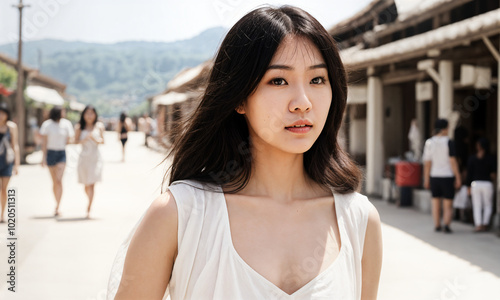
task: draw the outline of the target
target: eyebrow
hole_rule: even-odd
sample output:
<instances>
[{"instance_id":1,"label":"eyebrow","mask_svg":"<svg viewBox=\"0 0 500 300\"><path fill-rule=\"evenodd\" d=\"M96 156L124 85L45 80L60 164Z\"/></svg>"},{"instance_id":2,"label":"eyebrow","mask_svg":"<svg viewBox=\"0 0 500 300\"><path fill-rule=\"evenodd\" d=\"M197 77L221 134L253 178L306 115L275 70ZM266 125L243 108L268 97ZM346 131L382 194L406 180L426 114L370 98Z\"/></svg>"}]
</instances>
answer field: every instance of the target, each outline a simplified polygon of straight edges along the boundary
<instances>
[{"instance_id":1,"label":"eyebrow","mask_svg":"<svg viewBox=\"0 0 500 300\"><path fill-rule=\"evenodd\" d=\"M268 70L272 69L289 70L294 70L294 68L290 66L284 65L271 65L266 69ZM314 69L323 68L327 69L327 65L324 63L320 63L322 64L313 65L308 68L310 70Z\"/></svg>"}]
</instances>

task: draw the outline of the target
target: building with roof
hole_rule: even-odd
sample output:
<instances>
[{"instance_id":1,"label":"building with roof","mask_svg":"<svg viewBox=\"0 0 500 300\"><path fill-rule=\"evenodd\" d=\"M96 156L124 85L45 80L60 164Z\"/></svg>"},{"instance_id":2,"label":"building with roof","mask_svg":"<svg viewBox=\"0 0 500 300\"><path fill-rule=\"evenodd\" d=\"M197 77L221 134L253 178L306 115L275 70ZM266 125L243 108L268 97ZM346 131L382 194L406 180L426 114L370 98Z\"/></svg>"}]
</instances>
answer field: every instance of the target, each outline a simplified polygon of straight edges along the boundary
<instances>
[{"instance_id":1,"label":"building with roof","mask_svg":"<svg viewBox=\"0 0 500 300\"><path fill-rule=\"evenodd\" d=\"M158 135L161 139L160 142L164 145L168 145L173 142L175 138L172 134L174 127L179 123L182 118L187 117L193 112L204 90L213 62L210 60L192 68L187 68L178 73L173 79L168 82L166 89L163 93L149 98L152 109L155 113L157 119L158 129Z\"/></svg>"},{"instance_id":2,"label":"building with roof","mask_svg":"<svg viewBox=\"0 0 500 300\"><path fill-rule=\"evenodd\" d=\"M26 125L24 153L25 156L35 150L37 142L36 133L41 124L48 116L49 109L54 106L66 106L67 110L82 111L84 106L71 96L66 93L66 85L50 77L40 73L38 70L23 65L24 81L26 87L24 91L27 98L25 100L27 104L25 108L26 120ZM0 101L6 102L13 112L15 109L15 91L7 91L0 94ZM10 57L4 54L0 53L0 62L12 68L17 70L17 60ZM25 161L23 156L22 161Z\"/></svg>"},{"instance_id":3,"label":"building with roof","mask_svg":"<svg viewBox=\"0 0 500 300\"><path fill-rule=\"evenodd\" d=\"M366 166L366 193L370 195L383 195L384 172L392 158L405 157L410 148L408 136L413 119L420 134L420 145L433 134L433 123L438 118L447 118L450 122L450 137L458 139L460 153L457 157L462 168L466 163L467 155L474 152L474 141L480 137L487 137L492 143L493 153L497 153L500 146L499 129L499 97L498 79L500 71L499 39L500 27L500 2L475 0L374 0L358 13L330 28L329 32L339 45L343 61L349 73L349 94L344 126L349 152ZM430 210L430 194L416 189L414 195L425 195L424 199L416 198L426 210ZM500 215L500 206L497 202L497 221Z\"/></svg>"}]
</instances>

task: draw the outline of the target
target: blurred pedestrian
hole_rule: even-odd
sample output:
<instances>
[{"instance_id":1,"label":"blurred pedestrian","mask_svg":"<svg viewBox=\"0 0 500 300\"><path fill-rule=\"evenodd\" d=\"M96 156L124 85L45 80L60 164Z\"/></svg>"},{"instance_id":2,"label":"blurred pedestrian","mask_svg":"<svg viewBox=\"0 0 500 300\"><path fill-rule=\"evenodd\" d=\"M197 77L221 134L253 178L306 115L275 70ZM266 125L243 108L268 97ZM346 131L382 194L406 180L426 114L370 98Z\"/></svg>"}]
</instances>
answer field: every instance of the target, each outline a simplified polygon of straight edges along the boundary
<instances>
[{"instance_id":1,"label":"blurred pedestrian","mask_svg":"<svg viewBox=\"0 0 500 300\"><path fill-rule=\"evenodd\" d=\"M145 136L145 146L148 147L148 139L151 135L152 127L152 120L147 114L143 114L143 116L138 119L138 127L139 131L143 132Z\"/></svg>"},{"instance_id":2,"label":"blurred pedestrian","mask_svg":"<svg viewBox=\"0 0 500 300\"><path fill-rule=\"evenodd\" d=\"M18 132L17 125L10 120L10 111L6 103L0 103L0 176L1 186L0 199L1 205L0 224L5 222L4 218L3 218L7 202L7 189L11 176L18 174L18 168L20 164L20 152L18 140Z\"/></svg>"},{"instance_id":3,"label":"blurred pedestrian","mask_svg":"<svg viewBox=\"0 0 500 300\"><path fill-rule=\"evenodd\" d=\"M49 119L43 122L41 126L40 133L42 136L42 153L43 151L42 167L48 166L53 183L53 192L56 200L55 217L59 216L59 209L63 191L62 180L66 164L66 153L65 148L68 143L71 143L74 136L74 132L73 127L70 121L64 118L64 109L58 106L52 108L49 114Z\"/></svg>"},{"instance_id":4,"label":"blurred pedestrian","mask_svg":"<svg viewBox=\"0 0 500 300\"><path fill-rule=\"evenodd\" d=\"M469 188L469 194L472 198L473 213L475 228L475 232L480 232L488 230L488 226L490 222L490 218L492 214L493 204L494 187L493 182L496 182L497 164L495 158L489 153L489 140L485 138L480 138L476 143L476 154L471 156L468 161L467 168L467 185Z\"/></svg>"},{"instance_id":5,"label":"blurred pedestrian","mask_svg":"<svg viewBox=\"0 0 500 300\"><path fill-rule=\"evenodd\" d=\"M461 220L466 222L472 220L472 210L471 205L468 194L468 189L466 185L467 167L467 163L469 156L468 150L469 146L468 137L468 130L463 126L460 125L455 128L454 133L454 141L456 158L460 174L461 175L462 185L459 191L456 192L453 205L455 210L455 220Z\"/></svg>"},{"instance_id":6,"label":"blurred pedestrian","mask_svg":"<svg viewBox=\"0 0 500 300\"><path fill-rule=\"evenodd\" d=\"M118 123L117 130L119 137L120 142L121 140L122 148L122 162L126 161L125 160L125 145L128 139L128 132L133 129L132 128L131 122L130 120L124 112L120 113L120 118Z\"/></svg>"},{"instance_id":7,"label":"blurred pedestrian","mask_svg":"<svg viewBox=\"0 0 500 300\"><path fill-rule=\"evenodd\" d=\"M93 203L95 183L101 181L102 177L103 159L97 145L104 143L104 133L105 129L103 124L98 121L98 115L96 110L93 106L89 105L82 111L79 123L75 127L75 139L76 143L81 144L82 148L78 160L78 182L84 184L86 194L89 200L86 217L90 219L90 212L92 203Z\"/></svg>"},{"instance_id":8,"label":"blurred pedestrian","mask_svg":"<svg viewBox=\"0 0 500 300\"><path fill-rule=\"evenodd\" d=\"M448 136L448 121L445 119L438 119L435 123L435 135L427 140L425 144L423 157L424 165L424 188L431 189L432 195L432 212L435 225L435 231L441 231L441 201L443 202L444 220L444 229L445 233L451 233L450 224L452 220L455 189L459 189L461 185L461 179L455 154L455 146Z\"/></svg>"}]
</instances>

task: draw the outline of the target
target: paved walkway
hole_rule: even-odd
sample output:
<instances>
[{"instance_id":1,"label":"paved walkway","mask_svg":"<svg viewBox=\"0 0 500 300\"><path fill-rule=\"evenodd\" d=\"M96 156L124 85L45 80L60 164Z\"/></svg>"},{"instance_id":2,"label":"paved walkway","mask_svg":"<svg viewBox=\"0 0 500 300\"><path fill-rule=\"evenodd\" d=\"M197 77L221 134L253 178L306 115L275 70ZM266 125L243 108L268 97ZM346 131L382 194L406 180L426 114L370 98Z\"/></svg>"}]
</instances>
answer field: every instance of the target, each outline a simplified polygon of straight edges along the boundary
<instances>
[{"instance_id":1,"label":"paved walkway","mask_svg":"<svg viewBox=\"0 0 500 300\"><path fill-rule=\"evenodd\" d=\"M437 233L433 231L433 223L431 215L422 213L410 208L397 208L392 204L388 204L379 200L373 200L383 221L384 261L381 277L379 299L432 300L452 299L457 300L500 300L500 239L494 233L472 233L473 229L471 225L458 222L452 223L453 234Z\"/></svg>"},{"instance_id":2,"label":"paved walkway","mask_svg":"<svg viewBox=\"0 0 500 300\"><path fill-rule=\"evenodd\" d=\"M105 162L103 182L97 185L92 220L84 220L87 202L82 186L76 182L76 150L74 145L68 151L69 160L63 183L65 188L61 207L62 217L56 220L52 216L54 204L48 170L38 165L25 165L20 168L20 174L12 178L10 186L18 188L18 206L17 293L7 292L7 249L5 245L7 228L4 223L0 227L0 299L47 300L104 300L109 272L116 250L152 200L160 193L161 179L164 173L163 154L142 147L143 137L140 133L132 133L128 142L126 162L121 164L121 149L115 133L105 133L106 144L101 147ZM500 239L492 234L473 234L471 226L458 223L453 225L455 233L451 235L433 233L430 216L410 209L400 209L376 199L372 201L377 207L382 217L385 253L379 296L380 300L433 300L438 299L477 300L500 300ZM33 163L40 159L39 154L29 157Z\"/></svg>"}]
</instances>

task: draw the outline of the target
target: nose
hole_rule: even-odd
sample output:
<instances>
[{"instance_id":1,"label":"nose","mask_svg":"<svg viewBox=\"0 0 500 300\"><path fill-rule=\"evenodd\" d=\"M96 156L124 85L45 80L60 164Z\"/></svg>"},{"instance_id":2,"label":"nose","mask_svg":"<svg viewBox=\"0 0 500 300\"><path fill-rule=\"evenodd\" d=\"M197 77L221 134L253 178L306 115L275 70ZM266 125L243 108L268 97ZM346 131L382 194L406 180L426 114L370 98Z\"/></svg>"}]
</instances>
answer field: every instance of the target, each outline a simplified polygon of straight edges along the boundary
<instances>
[{"instance_id":1,"label":"nose","mask_svg":"<svg viewBox=\"0 0 500 300\"><path fill-rule=\"evenodd\" d=\"M305 112L310 110L312 106L312 104L309 99L307 95L306 90L302 87L297 87L292 97L292 101L290 101L289 106L289 111L292 112Z\"/></svg>"}]
</instances>

